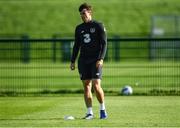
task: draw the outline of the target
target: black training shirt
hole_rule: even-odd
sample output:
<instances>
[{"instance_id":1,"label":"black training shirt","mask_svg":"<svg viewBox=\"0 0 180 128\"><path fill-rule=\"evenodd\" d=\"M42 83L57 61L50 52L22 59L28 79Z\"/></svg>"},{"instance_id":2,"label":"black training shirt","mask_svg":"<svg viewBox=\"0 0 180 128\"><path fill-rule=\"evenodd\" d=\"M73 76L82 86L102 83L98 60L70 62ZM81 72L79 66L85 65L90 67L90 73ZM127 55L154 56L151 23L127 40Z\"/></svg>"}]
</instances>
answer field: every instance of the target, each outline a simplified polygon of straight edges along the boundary
<instances>
[{"instance_id":1,"label":"black training shirt","mask_svg":"<svg viewBox=\"0 0 180 128\"><path fill-rule=\"evenodd\" d=\"M103 25L103 24L93 20L87 23L83 23L77 26L75 30L75 40L73 48L73 54L72 52L71 62L74 63L78 55L79 49L80 51L80 58L87 59L95 59L97 60L104 59L107 47L107 38L104 26Z\"/></svg>"}]
</instances>

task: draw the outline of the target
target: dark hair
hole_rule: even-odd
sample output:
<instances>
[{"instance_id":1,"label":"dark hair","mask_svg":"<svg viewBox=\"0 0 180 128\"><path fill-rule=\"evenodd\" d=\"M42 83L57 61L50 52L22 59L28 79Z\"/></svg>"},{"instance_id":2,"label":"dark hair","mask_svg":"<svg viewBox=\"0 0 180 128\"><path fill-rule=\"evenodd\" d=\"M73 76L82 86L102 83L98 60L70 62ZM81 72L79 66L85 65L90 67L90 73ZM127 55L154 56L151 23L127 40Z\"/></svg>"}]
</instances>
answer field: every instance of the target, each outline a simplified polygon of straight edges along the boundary
<instances>
[{"instance_id":1,"label":"dark hair","mask_svg":"<svg viewBox=\"0 0 180 128\"><path fill-rule=\"evenodd\" d=\"M79 12L80 12L84 9L86 9L92 11L92 9L91 5L87 4L88 3L85 3L81 4L79 8Z\"/></svg>"}]
</instances>

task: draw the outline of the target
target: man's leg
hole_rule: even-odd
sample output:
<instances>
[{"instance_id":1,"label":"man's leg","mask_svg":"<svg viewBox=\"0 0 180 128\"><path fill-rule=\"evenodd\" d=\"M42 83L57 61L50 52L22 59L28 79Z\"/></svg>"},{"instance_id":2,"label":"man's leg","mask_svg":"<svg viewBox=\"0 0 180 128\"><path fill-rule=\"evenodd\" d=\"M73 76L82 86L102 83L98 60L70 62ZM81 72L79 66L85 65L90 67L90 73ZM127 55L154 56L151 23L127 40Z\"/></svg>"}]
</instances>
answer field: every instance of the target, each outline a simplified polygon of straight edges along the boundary
<instances>
[{"instance_id":1,"label":"man's leg","mask_svg":"<svg viewBox=\"0 0 180 128\"><path fill-rule=\"evenodd\" d=\"M91 80L83 80L84 92L84 98L87 109L87 114L85 118L86 119L92 119L93 118L92 103L92 95L91 88L92 90Z\"/></svg>"},{"instance_id":2,"label":"man's leg","mask_svg":"<svg viewBox=\"0 0 180 128\"><path fill-rule=\"evenodd\" d=\"M100 118L103 119L107 118L107 114L105 109L104 96L104 92L101 86L101 80L99 79L95 79L91 82L93 82L93 88L95 92L97 98L100 104Z\"/></svg>"},{"instance_id":3,"label":"man's leg","mask_svg":"<svg viewBox=\"0 0 180 128\"><path fill-rule=\"evenodd\" d=\"M93 88L95 92L97 98L100 104L103 103L104 103L104 92L101 86L101 80L99 79L95 79L91 82L93 82Z\"/></svg>"}]
</instances>

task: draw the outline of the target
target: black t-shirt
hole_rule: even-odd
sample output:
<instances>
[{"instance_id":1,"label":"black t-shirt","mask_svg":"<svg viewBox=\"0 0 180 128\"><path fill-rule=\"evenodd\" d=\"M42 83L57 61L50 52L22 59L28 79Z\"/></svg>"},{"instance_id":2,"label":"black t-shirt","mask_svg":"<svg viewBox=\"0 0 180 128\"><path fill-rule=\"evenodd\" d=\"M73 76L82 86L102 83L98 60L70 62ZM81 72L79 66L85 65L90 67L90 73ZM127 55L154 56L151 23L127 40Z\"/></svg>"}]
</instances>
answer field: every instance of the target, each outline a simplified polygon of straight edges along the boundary
<instances>
[{"instance_id":1,"label":"black t-shirt","mask_svg":"<svg viewBox=\"0 0 180 128\"><path fill-rule=\"evenodd\" d=\"M75 40L73 48L73 54L72 52L71 62L74 63L77 57L79 51L80 49L80 58L82 58L86 60L91 59L99 60L100 59L104 59L107 47L107 38L104 26L103 25L103 24L93 20L87 23L83 23L77 26L75 32Z\"/></svg>"}]
</instances>

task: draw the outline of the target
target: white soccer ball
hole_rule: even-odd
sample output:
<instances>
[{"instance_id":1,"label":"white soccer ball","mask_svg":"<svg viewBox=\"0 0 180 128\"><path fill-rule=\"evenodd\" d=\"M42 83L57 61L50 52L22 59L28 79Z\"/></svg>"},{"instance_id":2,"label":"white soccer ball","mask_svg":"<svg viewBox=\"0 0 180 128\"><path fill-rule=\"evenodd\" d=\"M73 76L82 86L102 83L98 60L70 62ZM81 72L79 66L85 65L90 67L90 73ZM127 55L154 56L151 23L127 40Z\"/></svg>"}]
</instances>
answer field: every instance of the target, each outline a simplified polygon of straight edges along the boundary
<instances>
[{"instance_id":1,"label":"white soccer ball","mask_svg":"<svg viewBox=\"0 0 180 128\"><path fill-rule=\"evenodd\" d=\"M72 116L66 116L65 115L64 120L73 120L76 119Z\"/></svg>"},{"instance_id":2,"label":"white soccer ball","mask_svg":"<svg viewBox=\"0 0 180 128\"><path fill-rule=\"evenodd\" d=\"M133 90L131 86L127 85L125 86L121 89L121 93L124 95L131 95L133 92Z\"/></svg>"}]
</instances>

